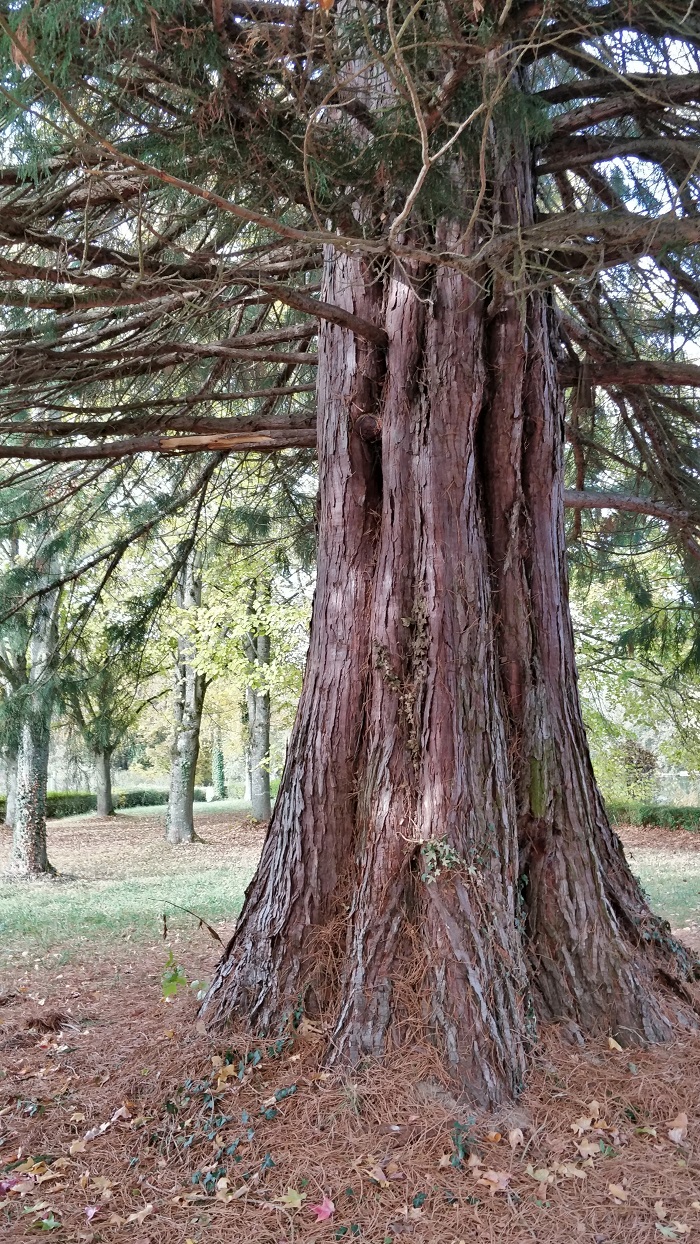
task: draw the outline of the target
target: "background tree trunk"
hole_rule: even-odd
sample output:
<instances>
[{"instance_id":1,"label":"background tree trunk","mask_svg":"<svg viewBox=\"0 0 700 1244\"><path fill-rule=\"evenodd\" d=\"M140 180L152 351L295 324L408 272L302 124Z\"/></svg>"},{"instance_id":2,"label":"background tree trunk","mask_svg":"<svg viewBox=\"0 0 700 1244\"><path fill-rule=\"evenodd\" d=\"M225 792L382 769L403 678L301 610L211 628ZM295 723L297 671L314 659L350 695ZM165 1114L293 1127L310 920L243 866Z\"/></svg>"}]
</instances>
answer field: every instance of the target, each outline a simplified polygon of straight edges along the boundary
<instances>
[{"instance_id":1,"label":"background tree trunk","mask_svg":"<svg viewBox=\"0 0 700 1244\"><path fill-rule=\"evenodd\" d=\"M247 764L250 777L250 799L254 820L269 821L271 814L270 777L269 761L270 757L270 692L249 685L246 690L248 747L247 752ZM249 636L246 645L246 652L250 661L260 665L268 665L270 658L270 636L262 635Z\"/></svg>"},{"instance_id":2,"label":"background tree trunk","mask_svg":"<svg viewBox=\"0 0 700 1244\"><path fill-rule=\"evenodd\" d=\"M195 649L190 637L181 637L178 642L174 675L174 711L175 727L171 751L171 768L169 797L166 819L166 839L174 845L196 841L193 818L193 804L202 712L207 679L193 668ZM177 592L177 602L180 608L187 609L197 608L201 602L201 577L197 558L191 557L183 570Z\"/></svg>"},{"instance_id":3,"label":"background tree trunk","mask_svg":"<svg viewBox=\"0 0 700 1244\"><path fill-rule=\"evenodd\" d=\"M222 746L221 729L217 724L214 728L212 751L212 771L211 776L212 784L215 790L217 800L225 800L227 792L226 789L225 774L224 757Z\"/></svg>"},{"instance_id":4,"label":"background tree trunk","mask_svg":"<svg viewBox=\"0 0 700 1244\"><path fill-rule=\"evenodd\" d=\"M114 809L111 779L111 764L112 754L110 750L106 749L95 754L95 770L97 805L97 814L104 817L114 815Z\"/></svg>"},{"instance_id":5,"label":"background tree trunk","mask_svg":"<svg viewBox=\"0 0 700 1244\"><path fill-rule=\"evenodd\" d=\"M18 754L15 748L6 748L5 755L6 793L5 824L11 828L14 826L16 810L17 774Z\"/></svg>"},{"instance_id":6,"label":"background tree trunk","mask_svg":"<svg viewBox=\"0 0 700 1244\"><path fill-rule=\"evenodd\" d=\"M13 841L9 869L10 873L17 876L30 877L53 872L47 856L46 821L46 796L50 735L49 723L44 719L34 716L23 725L18 756L17 774L16 807L13 829Z\"/></svg>"},{"instance_id":7,"label":"background tree trunk","mask_svg":"<svg viewBox=\"0 0 700 1244\"><path fill-rule=\"evenodd\" d=\"M13 840L9 866L10 873L17 876L30 877L55 872L48 859L46 833L46 798L51 720L54 700L53 663L56 654L59 591L52 591L39 598L31 629L29 674L22 702L22 715L17 764L17 777Z\"/></svg>"}]
</instances>

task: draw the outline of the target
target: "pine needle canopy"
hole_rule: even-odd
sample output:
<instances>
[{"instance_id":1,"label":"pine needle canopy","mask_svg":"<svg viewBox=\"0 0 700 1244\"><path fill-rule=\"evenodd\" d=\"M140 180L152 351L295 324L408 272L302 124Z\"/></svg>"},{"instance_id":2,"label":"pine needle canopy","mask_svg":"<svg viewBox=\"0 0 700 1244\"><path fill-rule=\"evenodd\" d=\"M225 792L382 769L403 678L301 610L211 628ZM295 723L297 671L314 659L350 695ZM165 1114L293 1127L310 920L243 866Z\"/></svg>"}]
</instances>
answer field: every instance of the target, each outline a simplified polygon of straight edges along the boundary
<instances>
[{"instance_id":1,"label":"pine needle canopy","mask_svg":"<svg viewBox=\"0 0 700 1244\"><path fill-rule=\"evenodd\" d=\"M383 330L323 300L319 283L324 247L359 255L379 277L388 265L469 268L490 296L501 281L547 288L559 312L561 377L569 392L569 505L578 513L605 506L670 522L687 554L698 557L697 423L699 273L698 134L700 115L700 17L687 3L546 3L340 0L337 4L226 2L87 5L79 0L41 0L1 15L3 144L0 178L0 429L4 456L51 462L128 458L143 453L309 450L315 444L314 384L317 322L328 319L381 346ZM504 225L490 208L491 184L504 144L529 150L538 214L527 226ZM454 252L439 243L438 221L448 214L471 245Z\"/></svg>"}]
</instances>

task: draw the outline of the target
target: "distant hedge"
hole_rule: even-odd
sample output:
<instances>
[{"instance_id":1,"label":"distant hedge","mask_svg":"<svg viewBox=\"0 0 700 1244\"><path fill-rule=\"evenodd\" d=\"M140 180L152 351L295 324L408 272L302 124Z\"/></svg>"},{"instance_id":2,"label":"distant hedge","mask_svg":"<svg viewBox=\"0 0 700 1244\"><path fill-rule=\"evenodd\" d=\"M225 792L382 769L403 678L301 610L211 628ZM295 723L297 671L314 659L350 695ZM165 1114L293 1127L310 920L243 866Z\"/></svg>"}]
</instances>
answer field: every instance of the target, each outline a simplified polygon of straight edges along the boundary
<instances>
[{"instance_id":1,"label":"distant hedge","mask_svg":"<svg viewBox=\"0 0 700 1244\"><path fill-rule=\"evenodd\" d=\"M82 792L49 792L47 796L47 818L53 819L71 816L96 810L96 795ZM0 796L0 812L4 820L6 804L6 796Z\"/></svg>"},{"instance_id":2,"label":"distant hedge","mask_svg":"<svg viewBox=\"0 0 700 1244\"><path fill-rule=\"evenodd\" d=\"M95 794L80 792L48 792L47 797L47 820L73 816L96 810L97 802ZM168 791L144 789L146 790L120 791L115 792L113 798L115 808L123 808L141 806L161 806L168 803ZM206 800L205 791L196 787L194 794L195 800L199 802ZM0 819L4 819L6 804L6 796L0 796Z\"/></svg>"},{"instance_id":3,"label":"distant hedge","mask_svg":"<svg viewBox=\"0 0 700 1244\"><path fill-rule=\"evenodd\" d=\"M168 792L163 790L148 789L134 790L113 792L113 800L115 808L124 808L142 806L158 806L168 804Z\"/></svg>"},{"instance_id":4,"label":"distant hedge","mask_svg":"<svg viewBox=\"0 0 700 1244\"><path fill-rule=\"evenodd\" d=\"M630 824L644 826L657 826L675 829L681 828L691 831L700 831L700 807L683 807L668 805L637 803L631 801L627 803L610 802L606 806L612 824Z\"/></svg>"},{"instance_id":5,"label":"distant hedge","mask_svg":"<svg viewBox=\"0 0 700 1244\"><path fill-rule=\"evenodd\" d=\"M168 792L163 790L145 789L141 790L118 791L114 792L113 799L115 808L123 808L141 806L159 806L166 805L168 801ZM200 788L194 788L194 801L203 803L206 799L205 791Z\"/></svg>"}]
</instances>

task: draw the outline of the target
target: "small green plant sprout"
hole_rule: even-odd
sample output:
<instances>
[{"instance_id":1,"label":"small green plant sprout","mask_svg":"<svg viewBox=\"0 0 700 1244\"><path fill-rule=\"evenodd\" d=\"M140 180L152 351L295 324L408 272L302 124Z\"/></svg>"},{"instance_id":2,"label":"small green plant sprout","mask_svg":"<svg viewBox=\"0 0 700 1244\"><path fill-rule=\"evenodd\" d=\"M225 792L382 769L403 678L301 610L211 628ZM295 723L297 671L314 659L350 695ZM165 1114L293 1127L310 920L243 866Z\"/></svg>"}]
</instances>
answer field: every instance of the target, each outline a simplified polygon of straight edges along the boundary
<instances>
[{"instance_id":1,"label":"small green plant sprout","mask_svg":"<svg viewBox=\"0 0 700 1244\"><path fill-rule=\"evenodd\" d=\"M189 988L194 994L197 1001L201 1001L204 997L207 991L208 983L205 979L195 979L189 982Z\"/></svg>"},{"instance_id":2,"label":"small green plant sprout","mask_svg":"<svg viewBox=\"0 0 700 1244\"><path fill-rule=\"evenodd\" d=\"M161 978L162 994L165 999L175 996L180 988L186 988L188 984L187 978L184 969L176 961L171 948L168 955Z\"/></svg>"},{"instance_id":3,"label":"small green plant sprout","mask_svg":"<svg viewBox=\"0 0 700 1244\"><path fill-rule=\"evenodd\" d=\"M421 850L423 866L422 879L426 884L431 884L437 881L444 870L458 869L464 869L468 867L466 861L460 857L445 839L430 839L421 841Z\"/></svg>"}]
</instances>

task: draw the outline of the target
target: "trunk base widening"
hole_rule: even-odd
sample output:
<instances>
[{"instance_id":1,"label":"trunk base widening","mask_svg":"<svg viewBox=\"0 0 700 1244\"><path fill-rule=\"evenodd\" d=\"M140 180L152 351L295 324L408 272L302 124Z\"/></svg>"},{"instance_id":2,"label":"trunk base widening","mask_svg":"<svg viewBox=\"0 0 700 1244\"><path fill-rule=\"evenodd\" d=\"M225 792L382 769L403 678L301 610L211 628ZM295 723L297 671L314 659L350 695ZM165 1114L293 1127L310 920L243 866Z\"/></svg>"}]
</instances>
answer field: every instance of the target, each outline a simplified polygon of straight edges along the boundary
<instances>
[{"instance_id":1,"label":"trunk base widening","mask_svg":"<svg viewBox=\"0 0 700 1244\"><path fill-rule=\"evenodd\" d=\"M623 1044L669 1037L673 1014L657 989L656 960L677 982L691 968L648 908L606 819L591 769L578 697L567 591L562 498L562 403L557 385L551 311L538 294L519 300L502 290L498 307L487 306L483 287L455 272L400 272L383 282L357 259L327 253L322 297L386 328L389 344L385 354L334 325L322 324L319 343L320 517L318 576L306 677L283 778L260 862L237 927L201 1008L212 1027L235 1021L260 1034L292 1033L302 1015L324 1022L329 1062L379 1057L388 1049L430 1042L458 1085L475 1101L491 1105L520 1091L537 1012L589 1032L610 1033ZM462 245L460 229L447 224L435 241L452 253ZM363 439L369 416L382 441ZM505 187L530 174L520 165Z\"/></svg>"}]
</instances>

